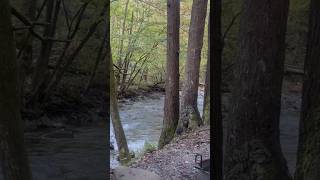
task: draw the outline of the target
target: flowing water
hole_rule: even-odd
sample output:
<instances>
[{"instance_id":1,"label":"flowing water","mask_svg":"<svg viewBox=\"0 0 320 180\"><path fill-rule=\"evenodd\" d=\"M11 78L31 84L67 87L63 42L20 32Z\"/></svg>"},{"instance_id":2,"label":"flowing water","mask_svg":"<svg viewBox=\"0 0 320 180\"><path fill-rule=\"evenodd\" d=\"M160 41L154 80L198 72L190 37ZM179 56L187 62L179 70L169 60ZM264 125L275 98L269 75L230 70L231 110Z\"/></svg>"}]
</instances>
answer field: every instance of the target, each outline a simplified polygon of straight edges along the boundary
<instances>
[{"instance_id":1,"label":"flowing water","mask_svg":"<svg viewBox=\"0 0 320 180\"><path fill-rule=\"evenodd\" d=\"M33 176L33 180L92 180L90 179L98 180L102 180L106 179L106 167L107 169L106 160L106 132L105 128L106 124L100 125L85 127L72 128L63 130L45 130L37 132L31 132L25 134L26 143ZM3 179L0 167L0 180Z\"/></svg>"},{"instance_id":2,"label":"flowing water","mask_svg":"<svg viewBox=\"0 0 320 180\"><path fill-rule=\"evenodd\" d=\"M138 152L143 149L145 142L156 144L160 136L162 126L164 99L164 94L158 93L152 93L151 95L139 98L135 101L127 100L119 103L121 120L123 125L129 148L132 151ZM280 118L280 139L284 155L287 160L290 173L293 174L295 167L298 138L299 116L299 112L300 96L297 94L286 94L282 100L282 108ZM120 164L116 159L117 153L116 151L111 151L110 156L110 165L112 169ZM199 91L198 104L200 113L202 114L203 104L203 91ZM111 139L116 149L117 149L113 132L112 125L110 124L111 129L110 134ZM292 108L293 104L295 104L296 108ZM223 103L228 103L227 101Z\"/></svg>"},{"instance_id":3,"label":"flowing water","mask_svg":"<svg viewBox=\"0 0 320 180\"><path fill-rule=\"evenodd\" d=\"M93 179L97 180L102 179L106 179L106 147L110 144L105 141L106 133L105 124L86 127L67 129L61 133L47 130L29 133L26 134L26 142L34 180L61 180L66 179L70 180ZM164 94L160 93L151 93L133 100L125 100L119 103L120 111L120 115L128 142L130 150L138 152L143 149L145 142L156 144L157 143L161 132L163 116ZM293 173L295 167L297 143L298 139L298 123L299 115L298 111L299 107L295 109L289 108L283 104L280 121L280 130L281 142L284 154L287 159L290 172ZM116 150L112 150L110 158L111 162L109 166L114 167L120 165L116 159L117 154ZM200 91L198 103L200 113L202 113L203 97L203 93ZM117 149L112 129L110 130L111 140ZM290 96L289 99L299 99L299 97ZM2 180L1 172L0 168L0 180Z\"/></svg>"},{"instance_id":4,"label":"flowing water","mask_svg":"<svg viewBox=\"0 0 320 180\"><path fill-rule=\"evenodd\" d=\"M164 94L158 92L149 94L143 97L139 97L134 100L125 100L120 102L119 105L120 116L127 140L130 151L134 151L138 155L143 149L145 143L157 144L160 136L163 122L164 95ZM111 129L110 133L111 141L115 147L115 151L111 151L110 156L110 167L113 168L119 165L119 163L116 159L117 155L117 151L116 143L113 131L112 124L110 124ZM198 101L198 106L200 114L202 114L203 108L203 91L199 90Z\"/></svg>"}]
</instances>

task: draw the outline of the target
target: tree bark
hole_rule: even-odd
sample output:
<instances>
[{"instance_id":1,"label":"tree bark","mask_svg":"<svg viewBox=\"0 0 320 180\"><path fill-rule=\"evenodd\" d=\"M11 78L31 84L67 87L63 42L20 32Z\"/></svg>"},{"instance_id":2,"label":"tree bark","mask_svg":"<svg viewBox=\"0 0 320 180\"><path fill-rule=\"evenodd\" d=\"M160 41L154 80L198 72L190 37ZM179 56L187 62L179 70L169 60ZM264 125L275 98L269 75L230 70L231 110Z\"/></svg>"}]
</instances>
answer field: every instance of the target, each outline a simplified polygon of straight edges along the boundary
<instances>
[{"instance_id":1,"label":"tree bark","mask_svg":"<svg viewBox=\"0 0 320 180\"><path fill-rule=\"evenodd\" d=\"M204 97L203 110L203 114L202 119L204 124L206 125L210 125L210 59L211 55L210 48L210 36L211 38L210 31L210 24L208 24L208 55L206 69L205 85L204 90ZM210 18L208 22L210 22Z\"/></svg>"},{"instance_id":2,"label":"tree bark","mask_svg":"<svg viewBox=\"0 0 320 180\"><path fill-rule=\"evenodd\" d=\"M111 99L110 106L110 110L112 122L114 130L115 137L116 139L119 152L120 162L123 163L129 162L131 158L125 135L121 122L118 108L117 95L116 83L114 73L113 67L110 67L110 101ZM110 54L109 58L112 59L111 53ZM111 52L111 49L111 48L107 51ZM112 64L112 60L111 60L110 64Z\"/></svg>"},{"instance_id":3,"label":"tree bark","mask_svg":"<svg viewBox=\"0 0 320 180\"><path fill-rule=\"evenodd\" d=\"M1 59L0 64L0 132L0 161L3 171L5 180L23 180L21 179L30 180L31 178L31 174L26 153L24 146L23 132L23 128L20 111L20 98L19 78L17 69L18 65L16 60L15 47L13 36L10 12L9 0L3 0L0 4L0 18L1 16L0 25L0 55Z\"/></svg>"},{"instance_id":4,"label":"tree bark","mask_svg":"<svg viewBox=\"0 0 320 180\"><path fill-rule=\"evenodd\" d=\"M319 10L320 6L320 2L316 0L311 0L310 9L309 30L307 44L307 50L305 64L305 69L303 90L302 99L302 105L299 134L298 154L297 161L297 167L295 175L295 180L315 180L320 178L320 170L319 172L320 164L320 130L319 132L320 126L320 79L320 60L319 62L320 52L319 50L320 46L320 14Z\"/></svg>"},{"instance_id":5,"label":"tree bark","mask_svg":"<svg viewBox=\"0 0 320 180\"><path fill-rule=\"evenodd\" d=\"M163 127L159 141L159 148L161 148L172 140L174 136L179 119L179 39L180 17L180 0L167 0L167 67L165 89L164 115L163 123Z\"/></svg>"},{"instance_id":6,"label":"tree bark","mask_svg":"<svg viewBox=\"0 0 320 180\"><path fill-rule=\"evenodd\" d=\"M185 131L190 128L193 129L198 126L202 124L202 122L199 111L197 105L198 92L199 80L199 73L201 57L201 52L203 45L203 40L206 14L207 10L207 0L194 0L192 6L191 19L190 24L188 44L187 57L186 65L185 70L185 75L182 93L181 107L180 118L178 127L178 131Z\"/></svg>"},{"instance_id":7,"label":"tree bark","mask_svg":"<svg viewBox=\"0 0 320 180\"><path fill-rule=\"evenodd\" d=\"M285 37L289 0L279 0L275 1L263 0L245 0L243 6L240 23L239 46L239 54L235 64L235 82L232 94L232 105L227 125L227 137L224 158L224 175L226 180L277 180L275 179L287 180L291 179L280 145L279 132L279 121L281 102L281 92L285 54Z\"/></svg>"}]
</instances>

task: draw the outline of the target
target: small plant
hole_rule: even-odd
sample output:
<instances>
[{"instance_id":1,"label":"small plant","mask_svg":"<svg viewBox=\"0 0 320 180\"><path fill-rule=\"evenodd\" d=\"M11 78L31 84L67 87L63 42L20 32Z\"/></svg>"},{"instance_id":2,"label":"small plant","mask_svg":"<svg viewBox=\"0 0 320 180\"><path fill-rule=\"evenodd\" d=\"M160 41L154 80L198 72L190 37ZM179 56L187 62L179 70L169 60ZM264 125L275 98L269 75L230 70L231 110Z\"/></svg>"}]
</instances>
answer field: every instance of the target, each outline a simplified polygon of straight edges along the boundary
<instances>
[{"instance_id":1,"label":"small plant","mask_svg":"<svg viewBox=\"0 0 320 180\"><path fill-rule=\"evenodd\" d=\"M145 142L143 150L144 153L150 153L156 150L157 150L157 145L158 144L154 143Z\"/></svg>"},{"instance_id":2,"label":"small plant","mask_svg":"<svg viewBox=\"0 0 320 180\"><path fill-rule=\"evenodd\" d=\"M145 153L150 153L154 151L158 148L156 143L152 143L146 142L145 141L143 149L142 149L138 151L129 153L131 154L131 160L125 164L127 165L125 166L130 166L140 159Z\"/></svg>"}]
</instances>

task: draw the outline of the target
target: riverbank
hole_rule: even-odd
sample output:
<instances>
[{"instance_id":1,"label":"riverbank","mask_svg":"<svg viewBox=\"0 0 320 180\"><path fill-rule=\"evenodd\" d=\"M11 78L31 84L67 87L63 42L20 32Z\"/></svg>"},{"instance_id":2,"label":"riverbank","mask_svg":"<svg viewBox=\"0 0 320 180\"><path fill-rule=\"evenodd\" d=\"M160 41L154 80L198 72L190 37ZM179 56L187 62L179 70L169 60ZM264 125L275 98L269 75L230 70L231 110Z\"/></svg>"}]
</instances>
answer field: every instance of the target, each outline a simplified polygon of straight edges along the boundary
<instances>
[{"instance_id":1,"label":"riverbank","mask_svg":"<svg viewBox=\"0 0 320 180\"><path fill-rule=\"evenodd\" d=\"M107 98L106 87L106 82L102 81L95 82L85 94L82 91L83 89L81 81L85 81L88 77L87 76L79 77L70 76L63 81L61 86L55 91L52 94L48 99L39 106L32 107L26 106L22 111L22 117L25 122L25 131L29 132L45 129L72 127L79 127L98 123L104 120L107 116L107 111L106 102ZM164 93L164 84L156 84L154 85L134 86L130 87L127 91L122 94L119 94L118 99L120 103L128 101L135 101L140 99L140 97L148 97L148 96L158 92ZM24 98L27 99L28 95L27 93Z\"/></svg>"},{"instance_id":2,"label":"riverbank","mask_svg":"<svg viewBox=\"0 0 320 180\"><path fill-rule=\"evenodd\" d=\"M36 104L29 104L30 94L29 88L24 95L24 105L22 109L22 118L25 123L25 131L29 132L32 131L36 131L46 129L52 129L70 127L77 127L86 126L90 124L96 124L102 121L104 121L107 116L107 112L106 103L107 105L106 83L103 72L98 71L96 77L92 82L89 90L85 92L86 83L90 77L89 74L74 74L66 73L59 86L51 92L47 99L41 102L37 102Z\"/></svg>"},{"instance_id":3,"label":"riverbank","mask_svg":"<svg viewBox=\"0 0 320 180\"><path fill-rule=\"evenodd\" d=\"M194 161L194 153L198 153L203 155L204 159L209 158L210 146L210 136L209 129L205 127L194 132L185 135L174 140L162 149L146 153L140 157L129 166L131 167L144 169L153 172L166 179L192 179L199 172L194 166L196 165ZM302 84L301 77L297 76L292 76L290 77L286 77L283 83L282 94L282 98L280 122L280 139L283 152L287 162L290 173L293 174L295 169L296 157L298 138L299 116L301 97ZM224 117L226 117L228 112L228 104L230 97L230 93L225 93L223 97L223 105Z\"/></svg>"},{"instance_id":4,"label":"riverbank","mask_svg":"<svg viewBox=\"0 0 320 180\"><path fill-rule=\"evenodd\" d=\"M145 96L151 93L160 92L165 92L165 89L164 84L148 84L150 85L137 86L133 86L131 87L126 91L122 93L119 93L118 96L119 101L126 99L134 99L140 96Z\"/></svg>"},{"instance_id":5,"label":"riverbank","mask_svg":"<svg viewBox=\"0 0 320 180\"><path fill-rule=\"evenodd\" d=\"M191 179L196 176L200 171L194 167L196 166L195 159L195 154L201 154L204 160L210 158L210 131L209 127L203 127L195 131L176 138L169 144L162 149L151 152L145 154L136 161L131 164L130 167L145 169L149 171L153 172L165 179L171 180L178 179Z\"/></svg>"}]
</instances>

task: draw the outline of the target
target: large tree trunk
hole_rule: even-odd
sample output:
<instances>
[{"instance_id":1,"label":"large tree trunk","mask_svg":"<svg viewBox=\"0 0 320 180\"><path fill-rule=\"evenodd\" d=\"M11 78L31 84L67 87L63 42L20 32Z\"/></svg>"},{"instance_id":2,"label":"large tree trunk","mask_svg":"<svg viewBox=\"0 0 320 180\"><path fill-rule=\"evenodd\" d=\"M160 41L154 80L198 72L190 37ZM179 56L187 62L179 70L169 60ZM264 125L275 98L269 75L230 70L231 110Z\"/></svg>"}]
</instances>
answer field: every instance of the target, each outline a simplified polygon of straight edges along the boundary
<instances>
[{"instance_id":1,"label":"large tree trunk","mask_svg":"<svg viewBox=\"0 0 320 180\"><path fill-rule=\"evenodd\" d=\"M165 89L165 95L163 127L160 138L159 143L159 148L161 148L172 140L174 136L175 132L179 119L179 39L180 17L180 0L167 0L167 67Z\"/></svg>"},{"instance_id":2,"label":"large tree trunk","mask_svg":"<svg viewBox=\"0 0 320 180\"><path fill-rule=\"evenodd\" d=\"M119 153L120 162L123 163L129 162L131 158L130 154L125 135L121 122L119 114L117 98L117 92L115 79L113 67L111 66L110 67L110 101L111 99L110 106L110 110L112 122L113 127ZM110 58L110 64L112 65L112 56L110 52L111 52L111 48L109 46L108 53L109 57L107 58Z\"/></svg>"},{"instance_id":3,"label":"large tree trunk","mask_svg":"<svg viewBox=\"0 0 320 180\"><path fill-rule=\"evenodd\" d=\"M2 0L0 4L0 18L1 16L0 25L0 58L1 56L0 65L0 125L0 161L4 175L4 179L9 180L23 180L21 179L30 180L31 178L31 174L26 153L24 147L23 128L20 111L20 101L18 79L17 64L15 50L15 46L13 36L10 12L10 8L8 0Z\"/></svg>"},{"instance_id":4,"label":"large tree trunk","mask_svg":"<svg viewBox=\"0 0 320 180\"><path fill-rule=\"evenodd\" d=\"M188 128L194 129L196 127L202 124L202 122L199 111L197 105L198 92L199 80L199 73L201 56L201 52L203 44L203 40L206 14L207 10L207 0L194 0L192 6L191 19L190 24L188 44L187 54L187 58L185 70L185 75L182 94L180 118L178 128L179 131L183 130L184 131Z\"/></svg>"},{"instance_id":5,"label":"large tree trunk","mask_svg":"<svg viewBox=\"0 0 320 180\"><path fill-rule=\"evenodd\" d=\"M288 8L288 0L279 0L275 1L263 0L245 0L243 5L241 23L240 21L239 48L239 55L235 64L235 82L233 91L232 104L228 121L227 130L227 135L226 150L224 158L224 171L226 180L281 180L286 180L291 179L287 167L280 145L279 134L279 121L281 102L281 91L285 53L285 37Z\"/></svg>"},{"instance_id":6,"label":"large tree trunk","mask_svg":"<svg viewBox=\"0 0 320 180\"><path fill-rule=\"evenodd\" d=\"M213 70L212 86L213 94L212 92L213 108L213 121L212 126L213 130L212 130L214 134L212 135L213 139L213 158L214 162L213 165L213 169L214 179L219 180L223 180L223 133L222 118L221 99L221 76L222 48L221 22L222 0L214 0L212 5L214 9L210 9L210 20L212 17L212 43L209 39L210 44L209 49L210 53L209 57L212 62Z\"/></svg>"},{"instance_id":7,"label":"large tree trunk","mask_svg":"<svg viewBox=\"0 0 320 180\"><path fill-rule=\"evenodd\" d=\"M320 110L320 63L319 59L320 57L320 10L319 12L320 5L320 1L316 0L312 0L310 8L311 8L309 24L309 31L307 45L307 51L305 63L305 75L303 88L302 103L302 107L300 124L299 141L298 150L297 167L295 175L295 180L316 180L320 178L320 131Z\"/></svg>"},{"instance_id":8,"label":"large tree trunk","mask_svg":"<svg viewBox=\"0 0 320 180\"><path fill-rule=\"evenodd\" d=\"M211 35L210 34L210 19L209 17L208 30L208 55L206 69L205 85L204 90L204 94L203 111L202 119L205 125L210 125L210 59L211 55L210 48L211 47L210 44L211 43L210 40Z\"/></svg>"}]
</instances>

